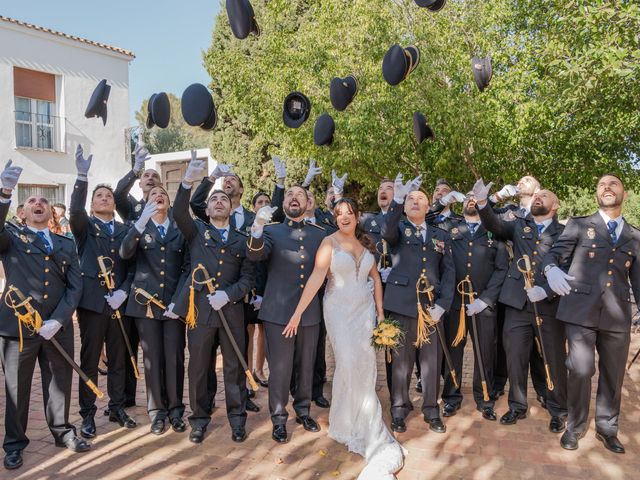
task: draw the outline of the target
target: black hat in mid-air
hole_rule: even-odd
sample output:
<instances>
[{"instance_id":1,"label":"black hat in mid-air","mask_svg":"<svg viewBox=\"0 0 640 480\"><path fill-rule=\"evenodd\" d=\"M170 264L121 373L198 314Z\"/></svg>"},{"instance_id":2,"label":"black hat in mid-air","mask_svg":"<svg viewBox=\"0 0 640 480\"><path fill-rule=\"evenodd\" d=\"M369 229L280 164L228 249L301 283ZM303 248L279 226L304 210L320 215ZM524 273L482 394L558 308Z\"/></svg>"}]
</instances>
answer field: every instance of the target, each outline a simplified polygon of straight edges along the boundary
<instances>
[{"instance_id":1,"label":"black hat in mid-air","mask_svg":"<svg viewBox=\"0 0 640 480\"><path fill-rule=\"evenodd\" d=\"M252 33L259 37L260 29L256 20L253 8L249 0L226 0L226 8L230 26L235 37L239 39L245 39L251 33Z\"/></svg>"},{"instance_id":2,"label":"black hat in mid-air","mask_svg":"<svg viewBox=\"0 0 640 480\"><path fill-rule=\"evenodd\" d=\"M335 130L335 123L332 117L328 113L324 113L320 115L316 121L314 128L314 142L316 146L330 145L332 144Z\"/></svg>"},{"instance_id":3,"label":"black hat in mid-air","mask_svg":"<svg viewBox=\"0 0 640 480\"><path fill-rule=\"evenodd\" d=\"M214 128L217 122L217 114L214 102L208 89L203 84L195 83L186 88L182 95L181 104L182 115L187 124L191 126L199 126L206 130L210 130Z\"/></svg>"},{"instance_id":4,"label":"black hat in mid-air","mask_svg":"<svg viewBox=\"0 0 640 480\"><path fill-rule=\"evenodd\" d=\"M308 119L311 108L311 102L304 94L298 91L294 91L287 95L284 102L283 111L283 121L285 125L291 128L298 128Z\"/></svg>"},{"instance_id":5,"label":"black hat in mid-air","mask_svg":"<svg viewBox=\"0 0 640 480\"><path fill-rule=\"evenodd\" d=\"M330 99L334 108L339 111L344 111L356 95L358 91L358 83L356 78L354 75L350 75L344 78L335 77L331 80L330 89Z\"/></svg>"},{"instance_id":6,"label":"black hat in mid-air","mask_svg":"<svg viewBox=\"0 0 640 480\"><path fill-rule=\"evenodd\" d=\"M170 111L171 111L169 99L165 92L161 92L157 94L153 94L150 98L147 105L147 117L146 124L147 128L151 128L155 125L161 128L165 128L168 126L170 118Z\"/></svg>"},{"instance_id":7,"label":"black hat in mid-air","mask_svg":"<svg viewBox=\"0 0 640 480\"><path fill-rule=\"evenodd\" d=\"M107 79L102 79L94 90L85 111L85 118L100 117L103 121L103 125L106 125L107 119L107 102L110 94L111 86L107 84Z\"/></svg>"}]
</instances>

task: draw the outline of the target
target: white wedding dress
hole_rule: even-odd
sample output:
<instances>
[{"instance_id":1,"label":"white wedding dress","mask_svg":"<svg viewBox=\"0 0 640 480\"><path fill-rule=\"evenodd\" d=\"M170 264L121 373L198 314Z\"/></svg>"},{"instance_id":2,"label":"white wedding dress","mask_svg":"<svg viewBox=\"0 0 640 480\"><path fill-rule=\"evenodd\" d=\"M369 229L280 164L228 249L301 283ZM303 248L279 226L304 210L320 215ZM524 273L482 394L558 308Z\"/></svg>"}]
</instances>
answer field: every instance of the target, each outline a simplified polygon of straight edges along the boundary
<instances>
[{"instance_id":1,"label":"white wedding dress","mask_svg":"<svg viewBox=\"0 0 640 480\"><path fill-rule=\"evenodd\" d=\"M332 345L336 364L333 380L332 403L329 415L329 436L338 442L346 444L349 450L363 456L368 463L357 478L361 480L396 479L394 474L403 466L405 450L392 436L383 421L381 406L375 390L377 374L376 353L370 342L375 321L375 305L372 290L368 282L368 274L375 262L374 256L365 249L359 259L341 249L338 241L331 237L333 245L332 258L323 303L324 317L328 336Z\"/></svg>"}]
</instances>

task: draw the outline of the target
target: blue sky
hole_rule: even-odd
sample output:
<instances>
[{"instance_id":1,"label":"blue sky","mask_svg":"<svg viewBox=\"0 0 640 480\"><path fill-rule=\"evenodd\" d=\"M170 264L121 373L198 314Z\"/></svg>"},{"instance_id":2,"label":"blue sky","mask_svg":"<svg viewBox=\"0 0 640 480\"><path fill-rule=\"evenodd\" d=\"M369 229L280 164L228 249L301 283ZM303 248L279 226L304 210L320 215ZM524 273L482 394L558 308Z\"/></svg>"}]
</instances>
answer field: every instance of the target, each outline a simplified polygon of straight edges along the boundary
<instances>
[{"instance_id":1,"label":"blue sky","mask_svg":"<svg viewBox=\"0 0 640 480\"><path fill-rule=\"evenodd\" d=\"M139 108L143 100L155 92L162 91L172 92L179 96L187 85L196 82L208 84L209 78L202 64L202 51L207 49L211 41L211 34L216 16L220 8L220 0L110 0L99 2L87 0L1 0L0 5L0 14L38 25L133 51L137 57L130 65L130 117L133 124L135 111Z\"/></svg>"}]
</instances>

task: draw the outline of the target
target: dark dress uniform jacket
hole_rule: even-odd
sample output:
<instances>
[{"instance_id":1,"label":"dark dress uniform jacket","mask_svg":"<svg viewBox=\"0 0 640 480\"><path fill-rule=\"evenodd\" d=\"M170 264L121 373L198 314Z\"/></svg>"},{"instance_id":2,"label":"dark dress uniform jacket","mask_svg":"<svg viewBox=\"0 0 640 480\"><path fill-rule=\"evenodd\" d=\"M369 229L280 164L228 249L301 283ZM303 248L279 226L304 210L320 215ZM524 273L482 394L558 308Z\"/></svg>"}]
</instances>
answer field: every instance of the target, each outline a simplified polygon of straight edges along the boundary
<instances>
[{"instance_id":1,"label":"dark dress uniform jacket","mask_svg":"<svg viewBox=\"0 0 640 480\"><path fill-rule=\"evenodd\" d=\"M453 223L449 231L451 239L451 245L456 274L456 291L453 303L454 309L461 309L461 296L457 291L457 285L468 275L472 282L475 298L481 300L489 306L492 310L496 308L496 304L509 266L507 251L504 242L500 241L481 224L476 227L475 233L472 237L465 219ZM467 296L464 303L468 303Z\"/></svg>"},{"instance_id":2,"label":"dark dress uniform jacket","mask_svg":"<svg viewBox=\"0 0 640 480\"><path fill-rule=\"evenodd\" d=\"M190 254L191 268L195 268L199 264L204 265L211 279L215 280L215 287L226 292L230 302L224 306L224 313L229 323L244 321L242 300L255 285L255 265L247 259L246 245L247 235L230 227L227 242L223 243L219 233L214 225L198 220L193 220L189 214L189 191L180 186L174 202L174 210L177 224L186 239ZM195 304L197 311L197 323L203 323L211 327L222 327L218 313L212 309L207 298L209 291L206 285L194 284ZM183 317L187 315L190 280L190 276L182 289L180 301L176 303L175 313ZM197 280L204 279L198 275Z\"/></svg>"},{"instance_id":3,"label":"dark dress uniform jacket","mask_svg":"<svg viewBox=\"0 0 640 480\"><path fill-rule=\"evenodd\" d=\"M107 301L104 297L108 292L103 280L99 275L100 271L97 258L103 256L111 258L113 262L113 275L115 286L114 290L121 289L128 293L131 283L129 275L128 262L122 260L119 253L121 243L130 228L120 222L114 221L113 234L109 235L102 227L102 223L98 218L88 216L85 207L87 198L88 182L77 180L75 184L71 199L70 212L70 220L71 230L75 239L80 260L80 267L83 285L83 294L78 306L83 309L98 313L103 313Z\"/></svg>"},{"instance_id":4,"label":"dark dress uniform jacket","mask_svg":"<svg viewBox=\"0 0 640 480\"><path fill-rule=\"evenodd\" d=\"M10 203L0 203L0 259L3 264L6 277L6 286L14 285L27 297L32 297L31 304L40 314L43 320L55 319L66 329L72 326L72 315L80 300L82 293L82 283L75 243L71 238L51 233L53 252L49 253L39 236L26 227L22 228L4 227ZM17 318L13 310L6 305L3 297L0 303L0 336L19 338ZM23 335L28 335L23 328Z\"/></svg>"},{"instance_id":5,"label":"dark dress uniform jacket","mask_svg":"<svg viewBox=\"0 0 640 480\"><path fill-rule=\"evenodd\" d=\"M393 268L388 277L384 295L384 309L413 318L417 317L416 283L423 272L434 289L434 301L447 312L452 304L455 286L455 274L450 242L447 232L427 224L426 241L422 242L422 236L416 236L416 229L407 219L401 219L403 207L392 201L382 231L382 236L389 244Z\"/></svg>"},{"instance_id":6,"label":"dark dress uniform jacket","mask_svg":"<svg viewBox=\"0 0 640 480\"><path fill-rule=\"evenodd\" d=\"M640 250L640 231L625 222L618 241L614 245L605 223L600 214L597 212L591 216L571 218L555 244L544 258L543 266L551 264L562 265L567 260L571 262L568 273L577 279L569 282L571 286L571 294L561 297L557 314L557 318L562 321L590 328L616 332L629 332L632 315L632 303L629 284L630 281L636 301L640 300L640 262L638 258Z\"/></svg>"},{"instance_id":7,"label":"dark dress uniform jacket","mask_svg":"<svg viewBox=\"0 0 640 480\"><path fill-rule=\"evenodd\" d=\"M540 236L534 218L529 215L525 218L515 215L511 221L502 220L487 204L484 208L478 209L480 217L485 228L495 234L500 240L512 240L513 246L514 259L510 266L500 294L499 301L504 304L518 310L523 310L527 305L527 294L524 288L524 279L517 267L517 261L525 254L529 256L534 272L534 285L542 287L547 293L547 299L536 303L539 313L544 315L555 316L558 304L558 297L549 286L547 281L542 272L542 260L564 229L555 217ZM524 267L523 262L519 263Z\"/></svg>"},{"instance_id":8,"label":"dark dress uniform jacket","mask_svg":"<svg viewBox=\"0 0 640 480\"><path fill-rule=\"evenodd\" d=\"M133 225L122 242L120 250L122 258L135 260L135 271L127 304L126 315L135 318L145 318L147 307L136 300L135 289L140 288L155 296L167 307L172 303L177 303L180 296L180 291L188 276L189 270L189 259L184 238L177 226L175 220L170 220L170 225L163 239L151 218L141 234ZM153 318L159 320L171 320L163 315L164 310L151 302ZM140 301L145 299L139 296Z\"/></svg>"},{"instance_id":9,"label":"dark dress uniform jacket","mask_svg":"<svg viewBox=\"0 0 640 480\"><path fill-rule=\"evenodd\" d=\"M300 299L305 285L314 268L315 254L327 233L322 227L302 221L298 223L288 219L283 223L266 225L262 237L258 239L250 237L248 243L248 258L254 261L266 260L268 277L258 319L279 325L287 325ZM304 327L318 324L321 320L321 307L317 294L303 314L300 325Z\"/></svg>"},{"instance_id":10,"label":"dark dress uniform jacket","mask_svg":"<svg viewBox=\"0 0 640 480\"><path fill-rule=\"evenodd\" d=\"M125 222L132 222L138 219L145 205L145 201L143 199L137 200L129 193L135 182L139 177L131 170L118 182L114 191L114 196L117 212Z\"/></svg>"},{"instance_id":11,"label":"dark dress uniform jacket","mask_svg":"<svg viewBox=\"0 0 640 480\"><path fill-rule=\"evenodd\" d=\"M377 264L380 260L380 258L383 251L382 240L382 226L385 221L386 217L381 211L376 213L365 213L362 217L361 224L364 231L372 240L376 246L375 259ZM390 267L390 259L387 259Z\"/></svg>"}]
</instances>

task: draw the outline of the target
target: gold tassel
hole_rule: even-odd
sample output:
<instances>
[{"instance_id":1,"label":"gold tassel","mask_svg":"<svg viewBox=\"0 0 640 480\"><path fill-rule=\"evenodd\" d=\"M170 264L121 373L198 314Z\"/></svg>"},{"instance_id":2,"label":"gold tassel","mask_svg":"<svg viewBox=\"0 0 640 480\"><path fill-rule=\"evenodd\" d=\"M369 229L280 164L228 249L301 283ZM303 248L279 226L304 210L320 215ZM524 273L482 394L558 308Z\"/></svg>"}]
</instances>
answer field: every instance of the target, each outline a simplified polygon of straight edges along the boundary
<instances>
[{"instance_id":1,"label":"gold tassel","mask_svg":"<svg viewBox=\"0 0 640 480\"><path fill-rule=\"evenodd\" d=\"M429 338L430 334L428 326L433 323L429 315L420 302L418 302L417 307L418 312L417 327L417 336L416 341L414 345L419 348L425 343L431 343Z\"/></svg>"},{"instance_id":2,"label":"gold tassel","mask_svg":"<svg viewBox=\"0 0 640 480\"><path fill-rule=\"evenodd\" d=\"M465 307L464 302L464 295L463 297L459 318L459 324L456 336L452 343L452 347L456 347L463 341L466 336L466 316L464 308Z\"/></svg>"},{"instance_id":3,"label":"gold tassel","mask_svg":"<svg viewBox=\"0 0 640 480\"><path fill-rule=\"evenodd\" d=\"M23 341L22 324L19 317L18 317L19 337L19 352L21 353L23 350Z\"/></svg>"},{"instance_id":4,"label":"gold tassel","mask_svg":"<svg viewBox=\"0 0 640 480\"><path fill-rule=\"evenodd\" d=\"M151 306L151 302L149 302L148 304L147 302L146 317L149 318L153 318L153 314Z\"/></svg>"},{"instance_id":5,"label":"gold tassel","mask_svg":"<svg viewBox=\"0 0 640 480\"><path fill-rule=\"evenodd\" d=\"M195 291L193 285L190 286L189 300L189 304L187 314L185 318L185 322L188 328L191 329L195 328L196 324L195 300Z\"/></svg>"}]
</instances>

